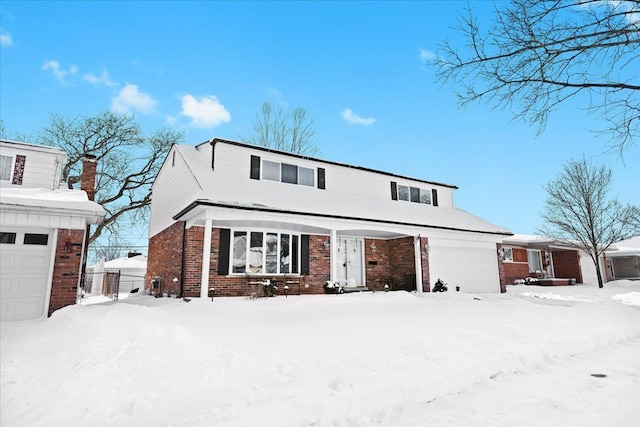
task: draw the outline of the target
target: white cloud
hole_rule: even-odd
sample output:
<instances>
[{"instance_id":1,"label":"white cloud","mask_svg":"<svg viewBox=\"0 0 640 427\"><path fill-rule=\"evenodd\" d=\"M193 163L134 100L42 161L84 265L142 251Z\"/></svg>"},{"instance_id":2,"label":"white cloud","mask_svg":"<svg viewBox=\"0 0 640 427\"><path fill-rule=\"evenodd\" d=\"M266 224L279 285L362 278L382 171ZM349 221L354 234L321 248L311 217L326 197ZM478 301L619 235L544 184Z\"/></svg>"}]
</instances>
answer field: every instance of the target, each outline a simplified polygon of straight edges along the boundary
<instances>
[{"instance_id":1,"label":"white cloud","mask_svg":"<svg viewBox=\"0 0 640 427\"><path fill-rule=\"evenodd\" d=\"M213 128L224 122L229 122L231 118L230 114L218 100L216 96L208 96L197 98L189 94L181 97L182 105L182 110L180 114L191 119L190 125L197 128Z\"/></svg>"},{"instance_id":2,"label":"white cloud","mask_svg":"<svg viewBox=\"0 0 640 427\"><path fill-rule=\"evenodd\" d=\"M157 102L152 97L138 90L138 86L131 84L126 84L124 88L120 91L116 97L112 98L111 107L113 111L120 113L128 113L134 110L136 110L144 114L152 113Z\"/></svg>"},{"instance_id":3,"label":"white cloud","mask_svg":"<svg viewBox=\"0 0 640 427\"><path fill-rule=\"evenodd\" d=\"M351 109L346 108L342 111L341 115L346 122L352 124L357 124L367 126L372 124L375 122L375 118L363 118L353 113Z\"/></svg>"},{"instance_id":4,"label":"white cloud","mask_svg":"<svg viewBox=\"0 0 640 427\"><path fill-rule=\"evenodd\" d=\"M70 70L65 70L61 68L59 62L55 60L46 60L40 70L51 70L54 77L61 82L64 82L67 75L69 74L73 75L77 72L77 68L74 64L68 69Z\"/></svg>"},{"instance_id":5,"label":"white cloud","mask_svg":"<svg viewBox=\"0 0 640 427\"><path fill-rule=\"evenodd\" d=\"M0 45L5 46L11 46L13 45L13 41L11 36L9 34L0 31Z\"/></svg>"},{"instance_id":6,"label":"white cloud","mask_svg":"<svg viewBox=\"0 0 640 427\"><path fill-rule=\"evenodd\" d=\"M436 54L433 52L429 50L424 49L420 49L420 59L424 62L432 60L436 58Z\"/></svg>"},{"instance_id":7,"label":"white cloud","mask_svg":"<svg viewBox=\"0 0 640 427\"><path fill-rule=\"evenodd\" d=\"M111 77L108 71L105 69L101 75L97 76L92 73L85 74L83 77L84 80L94 85L104 85L109 87L113 87L118 86L118 83L114 82Z\"/></svg>"}]
</instances>

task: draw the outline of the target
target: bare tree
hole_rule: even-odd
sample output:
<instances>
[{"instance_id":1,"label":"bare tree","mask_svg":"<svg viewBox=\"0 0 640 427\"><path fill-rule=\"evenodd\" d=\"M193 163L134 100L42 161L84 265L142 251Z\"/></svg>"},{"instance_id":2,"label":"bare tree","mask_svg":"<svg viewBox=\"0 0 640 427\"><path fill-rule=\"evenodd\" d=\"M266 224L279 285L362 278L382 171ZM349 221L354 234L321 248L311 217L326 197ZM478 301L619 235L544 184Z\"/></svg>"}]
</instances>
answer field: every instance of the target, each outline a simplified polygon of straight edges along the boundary
<instances>
[{"instance_id":1,"label":"bare tree","mask_svg":"<svg viewBox=\"0 0 640 427\"><path fill-rule=\"evenodd\" d=\"M454 28L465 39L465 46L455 46L448 40L443 42L438 53L431 63L437 67L437 80L443 84L450 83L456 86L459 103L463 105L473 101L483 101L494 108L511 110L514 116L538 127L538 133L543 132L549 115L560 104L572 99L592 113L599 114L606 124L598 130L611 136L611 148L620 152L634 144L640 133L640 87L638 73L640 69L640 0L617 1L587 0L568 1L512 0L495 4L495 17L487 27L482 27L470 4L459 16L458 26Z\"/></svg>"},{"instance_id":2,"label":"bare tree","mask_svg":"<svg viewBox=\"0 0 640 427\"><path fill-rule=\"evenodd\" d=\"M314 156L319 153L319 149L314 139L315 132L314 123L304 108L298 107L290 111L284 111L282 107L275 108L269 103L263 103L256 117L253 129L254 133L250 136L240 138L245 142L256 145L293 153Z\"/></svg>"},{"instance_id":3,"label":"bare tree","mask_svg":"<svg viewBox=\"0 0 640 427\"><path fill-rule=\"evenodd\" d=\"M136 222L146 221L151 200L151 186L160 168L172 145L181 141L184 134L168 129L160 129L149 135L144 135L133 116L118 114L111 112L104 112L95 116L68 119L52 113L49 124L40 135L40 141L48 145L60 147L67 153L67 164L63 167L62 179L68 182L70 177L80 176L82 167L82 160L88 155L94 155L98 163L96 182L95 200L106 210L105 220L93 230L89 238L89 243L93 242L105 232L117 237L121 226L126 220Z\"/></svg>"},{"instance_id":4,"label":"bare tree","mask_svg":"<svg viewBox=\"0 0 640 427\"><path fill-rule=\"evenodd\" d=\"M545 211L542 216L545 225L538 230L541 234L562 240L571 245L588 253L595 265L598 278L599 287L603 288L603 278L599 260L602 254L615 242L632 236L640 230L638 215L640 211L638 206L621 204L617 199L609 197L609 188L612 177L612 170L604 165L596 165L584 158L580 160L570 160L559 175L544 186L547 196Z\"/></svg>"}]
</instances>

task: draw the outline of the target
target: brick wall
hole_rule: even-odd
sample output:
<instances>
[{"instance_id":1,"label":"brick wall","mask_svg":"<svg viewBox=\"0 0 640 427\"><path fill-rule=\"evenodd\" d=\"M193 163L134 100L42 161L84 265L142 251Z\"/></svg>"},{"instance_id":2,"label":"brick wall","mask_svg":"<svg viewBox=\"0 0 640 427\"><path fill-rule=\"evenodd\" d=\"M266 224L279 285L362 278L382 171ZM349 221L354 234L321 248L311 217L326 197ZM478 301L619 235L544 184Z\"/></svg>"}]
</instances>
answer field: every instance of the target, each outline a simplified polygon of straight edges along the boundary
<instances>
[{"instance_id":1,"label":"brick wall","mask_svg":"<svg viewBox=\"0 0 640 427\"><path fill-rule=\"evenodd\" d=\"M146 290L151 288L151 280L156 277L161 278L162 292L172 293L178 295L180 291L180 282L175 283L171 280L176 276L180 281L181 275L182 249L182 242L184 227L184 222L178 222L149 239L147 267L145 286Z\"/></svg>"},{"instance_id":2,"label":"brick wall","mask_svg":"<svg viewBox=\"0 0 640 427\"><path fill-rule=\"evenodd\" d=\"M204 227L195 226L186 230L184 257L184 277L180 276L183 257L182 250L183 222L178 222L150 239L147 269L146 289L151 288L151 278L158 277L162 279L162 293L180 295L180 280L182 280L184 297L199 297L201 290L202 258L204 239ZM313 294L324 293L324 285L330 277L330 251L323 246L327 236L311 235L309 239L309 272L308 276L290 275L287 280L300 282L289 284L289 294ZM213 228L211 238L211 249L209 279L209 287L215 289L216 296L249 296L255 289L247 284L247 276L218 275L218 269L220 249L220 229ZM285 282L283 276L273 276L279 283L279 293L283 293ZM179 278L178 283L171 281L175 277Z\"/></svg>"},{"instance_id":3,"label":"brick wall","mask_svg":"<svg viewBox=\"0 0 640 427\"><path fill-rule=\"evenodd\" d=\"M58 230L58 236L56 244L55 253L53 275L48 314L49 316L55 311L66 306L75 304L78 291L77 287L79 282L84 234L84 230L63 230Z\"/></svg>"},{"instance_id":4,"label":"brick wall","mask_svg":"<svg viewBox=\"0 0 640 427\"><path fill-rule=\"evenodd\" d=\"M385 284L393 285L390 275L389 260L389 243L387 240L373 239L364 239L365 251L365 263L366 285L369 289L376 290L383 290ZM375 248L370 247L374 244Z\"/></svg>"},{"instance_id":5,"label":"brick wall","mask_svg":"<svg viewBox=\"0 0 640 427\"><path fill-rule=\"evenodd\" d=\"M414 246L414 238L410 236L408 237L399 238L389 240L389 276L395 285L402 288L406 285L410 286L412 279L415 284L415 275L416 271L415 267Z\"/></svg>"},{"instance_id":6,"label":"brick wall","mask_svg":"<svg viewBox=\"0 0 640 427\"><path fill-rule=\"evenodd\" d=\"M557 278L575 278L577 283L582 283L582 276L580 267L579 254L578 250L554 250L552 253L552 257L554 276Z\"/></svg>"}]
</instances>

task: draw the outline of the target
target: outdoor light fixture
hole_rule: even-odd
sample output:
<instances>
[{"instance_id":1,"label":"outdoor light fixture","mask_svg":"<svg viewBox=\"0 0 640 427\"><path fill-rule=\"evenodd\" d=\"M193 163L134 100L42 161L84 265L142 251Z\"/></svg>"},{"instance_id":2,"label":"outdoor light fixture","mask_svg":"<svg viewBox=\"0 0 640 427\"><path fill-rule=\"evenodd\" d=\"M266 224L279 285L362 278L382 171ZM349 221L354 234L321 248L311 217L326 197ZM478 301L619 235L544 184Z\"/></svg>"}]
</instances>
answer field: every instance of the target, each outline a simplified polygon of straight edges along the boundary
<instances>
[{"instance_id":1,"label":"outdoor light fixture","mask_svg":"<svg viewBox=\"0 0 640 427\"><path fill-rule=\"evenodd\" d=\"M429 243L425 244L424 248L425 252L429 252L430 248L429 244L427 244Z\"/></svg>"},{"instance_id":2,"label":"outdoor light fixture","mask_svg":"<svg viewBox=\"0 0 640 427\"><path fill-rule=\"evenodd\" d=\"M377 249L377 245L376 247L375 242L372 242L370 246L371 250L374 251Z\"/></svg>"},{"instance_id":3,"label":"outdoor light fixture","mask_svg":"<svg viewBox=\"0 0 640 427\"><path fill-rule=\"evenodd\" d=\"M504 250L505 249L501 248L497 250L497 253L499 257L503 258L504 256Z\"/></svg>"},{"instance_id":4,"label":"outdoor light fixture","mask_svg":"<svg viewBox=\"0 0 640 427\"><path fill-rule=\"evenodd\" d=\"M327 250L329 250L330 246L330 244L329 240L325 240L324 243L324 248Z\"/></svg>"},{"instance_id":5,"label":"outdoor light fixture","mask_svg":"<svg viewBox=\"0 0 640 427\"><path fill-rule=\"evenodd\" d=\"M172 279L173 283L178 283L179 279L176 277L175 277Z\"/></svg>"}]
</instances>

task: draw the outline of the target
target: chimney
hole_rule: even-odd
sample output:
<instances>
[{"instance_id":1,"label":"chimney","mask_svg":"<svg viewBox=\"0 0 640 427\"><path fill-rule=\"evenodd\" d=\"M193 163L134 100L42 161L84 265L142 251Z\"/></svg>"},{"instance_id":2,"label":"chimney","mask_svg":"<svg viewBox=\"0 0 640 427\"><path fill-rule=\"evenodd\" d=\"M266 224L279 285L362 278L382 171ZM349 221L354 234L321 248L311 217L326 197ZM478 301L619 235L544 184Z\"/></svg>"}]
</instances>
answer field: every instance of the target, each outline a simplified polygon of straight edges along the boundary
<instances>
[{"instance_id":1,"label":"chimney","mask_svg":"<svg viewBox=\"0 0 640 427\"><path fill-rule=\"evenodd\" d=\"M96 157L92 155L87 154L83 162L83 166L81 178L81 190L86 192L89 200L93 201L95 193L95 185L97 164Z\"/></svg>"}]
</instances>

